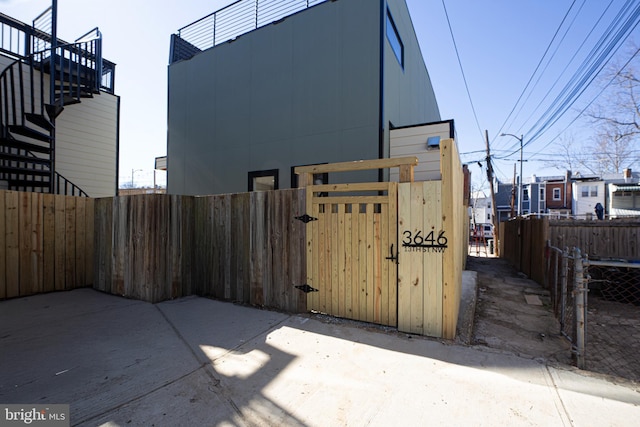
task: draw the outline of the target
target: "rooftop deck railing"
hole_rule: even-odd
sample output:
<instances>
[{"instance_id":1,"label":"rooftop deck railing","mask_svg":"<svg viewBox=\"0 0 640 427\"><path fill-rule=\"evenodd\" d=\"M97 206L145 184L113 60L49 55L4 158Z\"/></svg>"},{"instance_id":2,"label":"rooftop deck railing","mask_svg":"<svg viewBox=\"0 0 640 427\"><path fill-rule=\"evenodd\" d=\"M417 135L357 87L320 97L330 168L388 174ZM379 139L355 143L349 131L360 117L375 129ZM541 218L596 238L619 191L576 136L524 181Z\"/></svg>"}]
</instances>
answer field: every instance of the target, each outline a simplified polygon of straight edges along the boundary
<instances>
[{"instance_id":1,"label":"rooftop deck railing","mask_svg":"<svg viewBox=\"0 0 640 427\"><path fill-rule=\"evenodd\" d=\"M23 23L8 16L0 13L0 53L15 59L23 59L27 60L35 53L45 51L51 47L51 43L50 26L42 25L38 23L40 17L36 18L33 26ZM101 85L100 89L112 94L114 93L115 73L115 64L103 58L100 72L101 76ZM58 46L72 45L58 38ZM83 52L82 56L95 55L95 52ZM94 32L99 33L96 28L84 36Z\"/></svg>"},{"instance_id":2,"label":"rooftop deck railing","mask_svg":"<svg viewBox=\"0 0 640 427\"><path fill-rule=\"evenodd\" d=\"M328 0L238 0L190 24L179 29L172 41L170 62L187 59L199 52L233 39L241 35L284 18L300 11L324 2Z\"/></svg>"}]
</instances>

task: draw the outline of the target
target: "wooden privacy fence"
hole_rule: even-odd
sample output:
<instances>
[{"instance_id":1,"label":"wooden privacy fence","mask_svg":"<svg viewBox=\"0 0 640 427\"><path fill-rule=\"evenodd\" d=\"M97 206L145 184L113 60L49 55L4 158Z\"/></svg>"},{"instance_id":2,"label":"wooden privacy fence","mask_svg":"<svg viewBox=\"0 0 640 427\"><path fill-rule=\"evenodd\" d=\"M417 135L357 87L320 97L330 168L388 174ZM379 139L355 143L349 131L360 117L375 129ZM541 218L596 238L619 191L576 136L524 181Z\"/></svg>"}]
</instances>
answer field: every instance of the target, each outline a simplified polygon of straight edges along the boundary
<instances>
[{"instance_id":1,"label":"wooden privacy fence","mask_svg":"<svg viewBox=\"0 0 640 427\"><path fill-rule=\"evenodd\" d=\"M18 297L59 290L66 290L93 285L93 232L94 220L93 199L49 194L8 191L0 191L0 299Z\"/></svg>"},{"instance_id":2,"label":"wooden privacy fence","mask_svg":"<svg viewBox=\"0 0 640 427\"><path fill-rule=\"evenodd\" d=\"M501 255L505 258L516 268L542 285L546 266L545 253L546 242L549 241L551 245L562 249L574 247L580 248L583 254L589 257L615 258L631 260L640 258L639 249L640 221L627 219L603 221L569 220L551 220L545 217L520 217L501 224Z\"/></svg>"},{"instance_id":3,"label":"wooden privacy fence","mask_svg":"<svg viewBox=\"0 0 640 427\"><path fill-rule=\"evenodd\" d=\"M416 158L400 158L297 167L296 171L307 189L307 282L309 286L308 307L332 315L399 327L401 331L451 339L455 337L461 290L462 272L466 255L468 221L463 199L464 177L455 142L450 139L440 143L440 164L442 180L413 183L413 167L417 162ZM313 174L384 168L400 167L400 182L312 185Z\"/></svg>"},{"instance_id":4,"label":"wooden privacy fence","mask_svg":"<svg viewBox=\"0 0 640 427\"><path fill-rule=\"evenodd\" d=\"M466 262L468 235L468 217L464 203L464 176L455 141L448 138L440 143L440 158L441 180L399 184L399 220L398 227L400 244L398 294L399 330L436 337L455 338L462 286L462 272Z\"/></svg>"},{"instance_id":5,"label":"wooden privacy fence","mask_svg":"<svg viewBox=\"0 0 640 427\"><path fill-rule=\"evenodd\" d=\"M306 299L303 293L293 286L303 284L305 280L304 224L294 218L304 212L305 203L304 190L295 189L210 196L145 195L96 199L96 248L95 255L96 273L95 288L106 292L153 302L190 295L208 296L295 312L306 311Z\"/></svg>"}]
</instances>

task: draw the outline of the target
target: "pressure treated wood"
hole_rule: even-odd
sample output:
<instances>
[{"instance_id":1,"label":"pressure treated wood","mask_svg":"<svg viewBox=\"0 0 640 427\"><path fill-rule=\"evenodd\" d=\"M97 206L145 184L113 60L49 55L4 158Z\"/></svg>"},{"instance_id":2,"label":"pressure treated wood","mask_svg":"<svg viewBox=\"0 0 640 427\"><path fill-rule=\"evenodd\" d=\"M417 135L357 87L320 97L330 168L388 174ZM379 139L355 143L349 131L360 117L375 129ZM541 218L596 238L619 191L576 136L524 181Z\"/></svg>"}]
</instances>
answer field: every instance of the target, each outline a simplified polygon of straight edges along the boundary
<instances>
[{"instance_id":1,"label":"pressure treated wood","mask_svg":"<svg viewBox=\"0 0 640 427\"><path fill-rule=\"evenodd\" d=\"M309 309L341 317L387 325L396 326L397 276L396 264L389 258L391 244L397 249L397 183L357 183L359 184L317 185L306 186L307 204L311 216L317 219L307 223L307 283L318 291L309 294L307 301ZM362 195L337 196L333 194L355 192ZM366 195L367 192L385 192L385 195ZM332 193L328 198L325 193Z\"/></svg>"},{"instance_id":2,"label":"pressure treated wood","mask_svg":"<svg viewBox=\"0 0 640 427\"><path fill-rule=\"evenodd\" d=\"M0 191L0 299L19 297L57 290L64 290L87 286L93 284L93 227L87 227L87 222L93 223L93 203L88 199L28 192Z\"/></svg>"},{"instance_id":3,"label":"pressure treated wood","mask_svg":"<svg viewBox=\"0 0 640 427\"><path fill-rule=\"evenodd\" d=\"M463 173L454 140L443 140L440 145L441 180L412 183L400 183L398 189L398 233L401 246L398 279L398 329L407 332L451 339L455 338L460 299L463 266L466 253L466 213L463 200Z\"/></svg>"}]
</instances>

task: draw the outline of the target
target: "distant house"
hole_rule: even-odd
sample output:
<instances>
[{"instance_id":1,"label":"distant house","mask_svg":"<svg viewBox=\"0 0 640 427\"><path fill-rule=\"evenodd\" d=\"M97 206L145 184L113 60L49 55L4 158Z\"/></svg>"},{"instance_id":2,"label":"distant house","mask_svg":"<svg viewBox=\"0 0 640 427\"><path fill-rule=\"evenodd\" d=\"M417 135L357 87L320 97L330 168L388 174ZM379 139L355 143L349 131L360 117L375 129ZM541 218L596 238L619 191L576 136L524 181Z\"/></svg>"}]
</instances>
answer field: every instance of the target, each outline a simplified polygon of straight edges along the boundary
<instances>
[{"instance_id":1,"label":"distant house","mask_svg":"<svg viewBox=\"0 0 640 427\"><path fill-rule=\"evenodd\" d=\"M471 224L475 224L492 223L492 213L491 198L486 196L482 193L476 193L472 199L472 203L470 207L471 213Z\"/></svg>"},{"instance_id":2,"label":"distant house","mask_svg":"<svg viewBox=\"0 0 640 427\"><path fill-rule=\"evenodd\" d=\"M568 170L564 176L554 177L548 177L542 178L544 184L541 188L540 196L542 200L543 205L541 213L545 213L553 217L565 218L570 216L572 212L572 203L575 193L572 187L572 179L571 172Z\"/></svg>"},{"instance_id":3,"label":"distant house","mask_svg":"<svg viewBox=\"0 0 640 427\"><path fill-rule=\"evenodd\" d=\"M55 15L50 6L31 26L0 13L0 92L0 189L100 197L115 195L117 190L120 98L114 93L115 64L102 58L102 37L97 28L82 36L72 44L55 38L49 32Z\"/></svg>"},{"instance_id":4,"label":"distant house","mask_svg":"<svg viewBox=\"0 0 640 427\"><path fill-rule=\"evenodd\" d=\"M523 215L533 214L559 218L590 219L596 219L596 205L601 204L605 218L617 218L633 216L640 216L640 174L629 169L625 169L622 174L583 175L578 172L572 175L569 171L563 176L540 177L532 176L530 180L523 185L523 196L522 211ZM496 197L499 221L507 220L512 216L509 201L514 189L512 184L498 183ZM515 206L517 206L517 187L515 187Z\"/></svg>"},{"instance_id":5,"label":"distant house","mask_svg":"<svg viewBox=\"0 0 640 427\"><path fill-rule=\"evenodd\" d=\"M604 177L608 185L606 212L609 218L640 217L640 174L629 169L624 169L622 177L614 175L605 175Z\"/></svg>"},{"instance_id":6,"label":"distant house","mask_svg":"<svg viewBox=\"0 0 640 427\"><path fill-rule=\"evenodd\" d=\"M496 199L496 206L498 218L498 222L506 221L516 215L517 209L515 204L512 207L512 199L515 203L517 193L517 187L512 183L505 183L498 181L496 187L496 191L495 195Z\"/></svg>"},{"instance_id":7,"label":"distant house","mask_svg":"<svg viewBox=\"0 0 640 427\"><path fill-rule=\"evenodd\" d=\"M572 186L573 190L572 217L580 219L591 219L595 218L595 206L599 203L605 208L607 196L605 191L606 185L605 181L598 176L594 175L590 175L584 176L577 173L573 178Z\"/></svg>"},{"instance_id":8,"label":"distant house","mask_svg":"<svg viewBox=\"0 0 640 427\"><path fill-rule=\"evenodd\" d=\"M366 0L314 1L293 3L264 0L256 10L237 2L179 30L171 39L168 91L167 190L171 194L210 194L296 187L295 166L397 156L400 151L393 152L392 140L402 140L423 150L438 149L434 138L452 138L452 122L442 122L435 96L405 0ZM375 181L393 179L384 171L367 171L337 177L336 181L347 182L357 180Z\"/></svg>"}]
</instances>

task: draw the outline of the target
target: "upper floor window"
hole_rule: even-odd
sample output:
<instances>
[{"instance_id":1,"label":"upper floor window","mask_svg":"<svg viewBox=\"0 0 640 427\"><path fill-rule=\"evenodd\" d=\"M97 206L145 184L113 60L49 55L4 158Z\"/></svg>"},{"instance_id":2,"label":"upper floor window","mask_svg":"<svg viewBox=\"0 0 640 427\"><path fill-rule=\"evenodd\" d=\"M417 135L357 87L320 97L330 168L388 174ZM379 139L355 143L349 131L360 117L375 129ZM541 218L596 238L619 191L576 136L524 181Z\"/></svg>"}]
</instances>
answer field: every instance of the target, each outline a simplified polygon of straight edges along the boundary
<instances>
[{"instance_id":1,"label":"upper floor window","mask_svg":"<svg viewBox=\"0 0 640 427\"><path fill-rule=\"evenodd\" d=\"M529 199L529 193L528 189L524 189L523 192L523 201L528 201Z\"/></svg>"},{"instance_id":2,"label":"upper floor window","mask_svg":"<svg viewBox=\"0 0 640 427\"><path fill-rule=\"evenodd\" d=\"M404 68L404 47L392 17L389 10L387 8L386 25L386 34L387 38L396 57L400 65Z\"/></svg>"},{"instance_id":3,"label":"upper floor window","mask_svg":"<svg viewBox=\"0 0 640 427\"><path fill-rule=\"evenodd\" d=\"M560 188L554 188L553 191L553 199L554 201L558 201L561 200L561 192Z\"/></svg>"},{"instance_id":4,"label":"upper floor window","mask_svg":"<svg viewBox=\"0 0 640 427\"><path fill-rule=\"evenodd\" d=\"M542 188L540 190L540 201L544 201L545 199L545 190L546 189Z\"/></svg>"},{"instance_id":5,"label":"upper floor window","mask_svg":"<svg viewBox=\"0 0 640 427\"><path fill-rule=\"evenodd\" d=\"M591 186L583 185L585 186L581 186L581 196L584 197L597 197L598 195L598 187L596 186Z\"/></svg>"}]
</instances>

